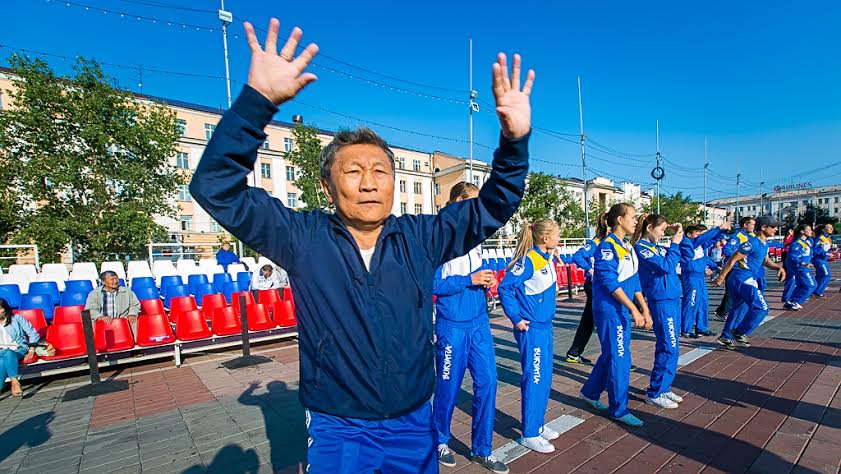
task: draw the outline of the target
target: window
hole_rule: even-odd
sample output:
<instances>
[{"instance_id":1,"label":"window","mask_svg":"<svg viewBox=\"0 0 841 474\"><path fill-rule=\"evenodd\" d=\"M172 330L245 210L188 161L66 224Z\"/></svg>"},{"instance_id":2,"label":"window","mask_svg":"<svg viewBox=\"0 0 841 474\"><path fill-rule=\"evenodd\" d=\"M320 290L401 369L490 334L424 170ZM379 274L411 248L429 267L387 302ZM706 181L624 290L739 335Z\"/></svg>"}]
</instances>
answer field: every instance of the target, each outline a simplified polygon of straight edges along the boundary
<instances>
[{"instance_id":1,"label":"window","mask_svg":"<svg viewBox=\"0 0 841 474\"><path fill-rule=\"evenodd\" d=\"M415 204L415 214L417 214L418 215L423 213L423 208L421 204Z\"/></svg>"},{"instance_id":2,"label":"window","mask_svg":"<svg viewBox=\"0 0 841 474\"><path fill-rule=\"evenodd\" d=\"M472 179L474 185L478 187L479 187L479 185L480 179L478 175L474 175Z\"/></svg>"},{"instance_id":3,"label":"window","mask_svg":"<svg viewBox=\"0 0 841 474\"><path fill-rule=\"evenodd\" d=\"M413 160L413 170L416 171L420 171L420 160Z\"/></svg>"},{"instance_id":4,"label":"window","mask_svg":"<svg viewBox=\"0 0 841 474\"><path fill-rule=\"evenodd\" d=\"M287 193L287 207L293 208L297 208L298 204L297 199L297 194L295 193Z\"/></svg>"},{"instance_id":5,"label":"window","mask_svg":"<svg viewBox=\"0 0 841 474\"><path fill-rule=\"evenodd\" d=\"M839 208L837 207L834 208L834 212L836 215L839 211Z\"/></svg>"},{"instance_id":6,"label":"window","mask_svg":"<svg viewBox=\"0 0 841 474\"><path fill-rule=\"evenodd\" d=\"M835 197L834 199L834 203L839 203L839 197Z\"/></svg>"},{"instance_id":7,"label":"window","mask_svg":"<svg viewBox=\"0 0 841 474\"><path fill-rule=\"evenodd\" d=\"M293 166L286 166L286 179L291 182L295 181L295 167Z\"/></svg>"},{"instance_id":8,"label":"window","mask_svg":"<svg viewBox=\"0 0 841 474\"><path fill-rule=\"evenodd\" d=\"M191 201L191 196L189 190L189 185L185 184L181 184L180 186L179 184L179 201L182 201L187 202Z\"/></svg>"},{"instance_id":9,"label":"window","mask_svg":"<svg viewBox=\"0 0 841 474\"><path fill-rule=\"evenodd\" d=\"M211 220L210 225L211 232L212 232L216 233L221 232L221 227L218 222L214 221L216 220Z\"/></svg>"},{"instance_id":10,"label":"window","mask_svg":"<svg viewBox=\"0 0 841 474\"><path fill-rule=\"evenodd\" d=\"M434 186L434 192L436 196L440 194L440 187L439 183L435 183Z\"/></svg>"},{"instance_id":11,"label":"window","mask_svg":"<svg viewBox=\"0 0 841 474\"><path fill-rule=\"evenodd\" d=\"M192 216L190 215L183 215L180 217L181 229L183 231L192 231Z\"/></svg>"},{"instance_id":12,"label":"window","mask_svg":"<svg viewBox=\"0 0 841 474\"><path fill-rule=\"evenodd\" d=\"M406 181L404 180L400 180L399 183L399 190L401 193L405 193L406 191Z\"/></svg>"},{"instance_id":13,"label":"window","mask_svg":"<svg viewBox=\"0 0 841 474\"><path fill-rule=\"evenodd\" d=\"M422 190L421 186L422 186L420 182L415 182L414 185L414 194L422 194Z\"/></svg>"},{"instance_id":14,"label":"window","mask_svg":"<svg viewBox=\"0 0 841 474\"><path fill-rule=\"evenodd\" d=\"M269 141L267 138L263 143L262 142L261 148L267 150L270 148Z\"/></svg>"},{"instance_id":15,"label":"window","mask_svg":"<svg viewBox=\"0 0 841 474\"><path fill-rule=\"evenodd\" d=\"M809 204L809 200L803 200L803 205L807 205Z\"/></svg>"},{"instance_id":16,"label":"window","mask_svg":"<svg viewBox=\"0 0 841 474\"><path fill-rule=\"evenodd\" d=\"M181 152L176 152L176 164L178 169L189 169L189 154Z\"/></svg>"},{"instance_id":17,"label":"window","mask_svg":"<svg viewBox=\"0 0 841 474\"><path fill-rule=\"evenodd\" d=\"M265 179L271 179L271 164L269 163L261 163L261 177Z\"/></svg>"},{"instance_id":18,"label":"window","mask_svg":"<svg viewBox=\"0 0 841 474\"><path fill-rule=\"evenodd\" d=\"M179 130L179 135L182 137L186 137L186 127L187 123L186 120L181 119L177 119L177 126Z\"/></svg>"},{"instance_id":19,"label":"window","mask_svg":"<svg viewBox=\"0 0 841 474\"><path fill-rule=\"evenodd\" d=\"M292 151L294 144L294 142L292 138L285 137L283 140L284 148L284 152L288 152Z\"/></svg>"},{"instance_id":20,"label":"window","mask_svg":"<svg viewBox=\"0 0 841 474\"><path fill-rule=\"evenodd\" d=\"M436 213L439 213L440 211L440 205L437 205L436 203L435 207Z\"/></svg>"},{"instance_id":21,"label":"window","mask_svg":"<svg viewBox=\"0 0 841 474\"><path fill-rule=\"evenodd\" d=\"M405 215L407 212L407 203L403 202L401 202L400 207L400 211L401 215Z\"/></svg>"},{"instance_id":22,"label":"window","mask_svg":"<svg viewBox=\"0 0 841 474\"><path fill-rule=\"evenodd\" d=\"M205 131L205 137L208 141L211 139L212 135L215 130L216 126L211 124L206 124L204 125Z\"/></svg>"},{"instance_id":23,"label":"window","mask_svg":"<svg viewBox=\"0 0 841 474\"><path fill-rule=\"evenodd\" d=\"M402 157L397 157L396 160L397 165L398 169L405 169L405 159Z\"/></svg>"}]
</instances>

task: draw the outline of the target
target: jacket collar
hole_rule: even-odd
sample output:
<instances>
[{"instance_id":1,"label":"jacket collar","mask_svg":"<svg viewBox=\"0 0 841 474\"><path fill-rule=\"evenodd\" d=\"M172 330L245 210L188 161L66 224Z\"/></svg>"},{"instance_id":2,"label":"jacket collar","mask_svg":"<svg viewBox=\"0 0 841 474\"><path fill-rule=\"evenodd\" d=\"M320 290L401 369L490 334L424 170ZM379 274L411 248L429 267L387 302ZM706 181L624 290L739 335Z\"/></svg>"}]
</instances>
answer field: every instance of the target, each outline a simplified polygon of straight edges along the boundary
<instances>
[{"instance_id":1,"label":"jacket collar","mask_svg":"<svg viewBox=\"0 0 841 474\"><path fill-rule=\"evenodd\" d=\"M398 218L390 214L383 224L383 227L378 238L378 242L384 238L391 234L402 234L403 232L402 226L399 225ZM332 229L346 234L352 237L347 227L335 213L333 213L328 215L328 220Z\"/></svg>"}]
</instances>

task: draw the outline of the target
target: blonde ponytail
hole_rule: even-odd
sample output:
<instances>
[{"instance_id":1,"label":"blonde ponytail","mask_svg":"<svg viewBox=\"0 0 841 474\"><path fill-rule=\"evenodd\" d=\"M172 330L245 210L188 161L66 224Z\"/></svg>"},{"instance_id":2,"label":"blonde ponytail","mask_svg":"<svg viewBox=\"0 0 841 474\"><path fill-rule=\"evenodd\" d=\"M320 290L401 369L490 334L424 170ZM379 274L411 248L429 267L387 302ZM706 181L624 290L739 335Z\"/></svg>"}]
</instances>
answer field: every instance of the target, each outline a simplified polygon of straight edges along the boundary
<instances>
[{"instance_id":1,"label":"blonde ponytail","mask_svg":"<svg viewBox=\"0 0 841 474\"><path fill-rule=\"evenodd\" d=\"M518 236L518 241L514 256L509 264L507 268L511 267L519 261L523 259L534 246L538 244L538 239L558 228L558 224L553 219L541 219L531 223L525 222Z\"/></svg>"}]
</instances>

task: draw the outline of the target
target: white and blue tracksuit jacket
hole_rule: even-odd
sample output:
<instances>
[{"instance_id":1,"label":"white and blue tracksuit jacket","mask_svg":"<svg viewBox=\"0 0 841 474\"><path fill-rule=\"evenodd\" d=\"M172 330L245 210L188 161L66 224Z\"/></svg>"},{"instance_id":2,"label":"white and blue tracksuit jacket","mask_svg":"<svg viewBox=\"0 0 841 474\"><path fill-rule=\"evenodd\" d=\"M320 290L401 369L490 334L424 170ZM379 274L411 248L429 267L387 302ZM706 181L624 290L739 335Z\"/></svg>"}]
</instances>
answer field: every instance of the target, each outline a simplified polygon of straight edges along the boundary
<instances>
[{"instance_id":1,"label":"white and blue tracksuit jacket","mask_svg":"<svg viewBox=\"0 0 841 474\"><path fill-rule=\"evenodd\" d=\"M806 302L814 290L817 287L808 265L812 262L812 245L809 239L805 237L796 239L790 244L786 262L787 275L783 292L783 297L785 301L790 301L801 305Z\"/></svg>"},{"instance_id":2,"label":"white and blue tracksuit jacket","mask_svg":"<svg viewBox=\"0 0 841 474\"><path fill-rule=\"evenodd\" d=\"M524 320L529 321L529 328L526 332L513 329L520 353L522 372L521 385L522 398L521 405L523 421L523 437L538 437L544 423L544 418L551 388L553 365L553 331L552 320L555 314L556 306L557 282L554 259L551 255L534 248L523 258L515 263L505 275L498 288L500 302L506 314L515 325Z\"/></svg>"},{"instance_id":3,"label":"white and blue tracksuit jacket","mask_svg":"<svg viewBox=\"0 0 841 474\"><path fill-rule=\"evenodd\" d=\"M763 292L766 286L764 263L768 250L768 245L757 237L751 236L747 241L739 246L738 252L744 254L745 258L738 262L727 279L728 291L733 299L733 303L728 313L721 335L724 339L732 339L734 330L744 335L749 335L762 321L769 312L769 307Z\"/></svg>"},{"instance_id":4,"label":"white and blue tracksuit jacket","mask_svg":"<svg viewBox=\"0 0 841 474\"><path fill-rule=\"evenodd\" d=\"M579 268L583 269L585 272L585 279L590 282L591 276L590 271L593 267L594 259L594 255L601 241L598 237L593 239L587 239L584 245L575 252L572 257L572 262Z\"/></svg>"},{"instance_id":5,"label":"white and blue tracksuit jacket","mask_svg":"<svg viewBox=\"0 0 841 474\"><path fill-rule=\"evenodd\" d=\"M831 272L828 263L829 257L828 253L831 249L832 245L831 239L826 235L820 235L813 246L813 253L812 262L815 268L816 274L816 286L813 293L817 295L823 295L831 279Z\"/></svg>"},{"instance_id":6,"label":"white and blue tracksuit jacket","mask_svg":"<svg viewBox=\"0 0 841 474\"><path fill-rule=\"evenodd\" d=\"M713 228L692 239L684 238L681 244L681 281L683 298L681 304L681 318L682 326L681 333L691 333L696 331L703 332L708 332L708 292L706 282L706 268L717 269L718 267L707 255L708 248L720 238L722 232L720 228ZM744 234L746 239L748 234Z\"/></svg>"}]
</instances>

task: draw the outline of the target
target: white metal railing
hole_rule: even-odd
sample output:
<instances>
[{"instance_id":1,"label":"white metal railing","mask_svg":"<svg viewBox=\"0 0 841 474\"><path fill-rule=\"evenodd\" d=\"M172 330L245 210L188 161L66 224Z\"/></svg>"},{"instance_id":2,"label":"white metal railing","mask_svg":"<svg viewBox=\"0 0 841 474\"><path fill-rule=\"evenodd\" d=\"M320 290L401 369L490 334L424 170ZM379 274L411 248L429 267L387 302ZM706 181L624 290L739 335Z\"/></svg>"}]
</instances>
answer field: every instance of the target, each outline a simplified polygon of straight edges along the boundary
<instances>
[{"instance_id":1,"label":"white metal railing","mask_svg":"<svg viewBox=\"0 0 841 474\"><path fill-rule=\"evenodd\" d=\"M36 268L40 270L40 264L38 246L36 245L0 245L0 265L7 267L9 265L5 265L5 260L13 260L10 264L25 263L31 263L26 260L30 260L35 264ZM15 255L7 255L6 250L10 250ZM23 249L28 249L30 250L23 255L21 255Z\"/></svg>"},{"instance_id":2,"label":"white metal railing","mask_svg":"<svg viewBox=\"0 0 841 474\"><path fill-rule=\"evenodd\" d=\"M222 243L148 243L148 260L150 268L153 268L155 260L168 260L173 261L181 259L189 259L198 260L202 258L215 258L215 254L221 247ZM239 253L233 245L231 250L239 256Z\"/></svg>"}]
</instances>

